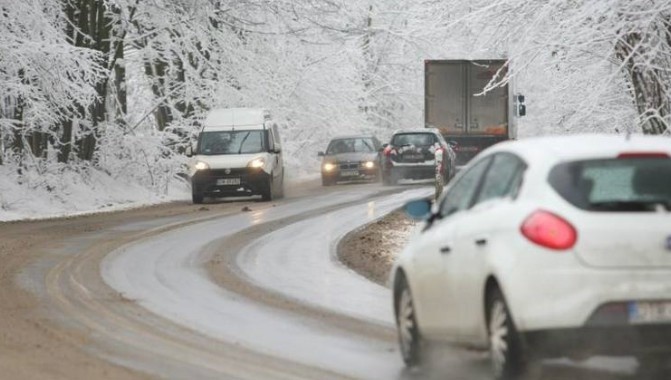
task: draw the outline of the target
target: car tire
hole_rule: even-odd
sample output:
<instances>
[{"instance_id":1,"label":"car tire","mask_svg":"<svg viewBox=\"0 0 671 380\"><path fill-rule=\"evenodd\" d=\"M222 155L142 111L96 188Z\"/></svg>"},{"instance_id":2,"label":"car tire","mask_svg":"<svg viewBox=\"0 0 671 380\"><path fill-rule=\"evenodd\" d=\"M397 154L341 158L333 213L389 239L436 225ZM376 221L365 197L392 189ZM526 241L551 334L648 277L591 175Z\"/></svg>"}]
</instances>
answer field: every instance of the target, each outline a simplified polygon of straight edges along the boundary
<instances>
[{"instance_id":1,"label":"car tire","mask_svg":"<svg viewBox=\"0 0 671 380\"><path fill-rule=\"evenodd\" d=\"M322 186L329 187L327 186L331 186L335 184L335 180L326 177L322 177Z\"/></svg>"},{"instance_id":2,"label":"car tire","mask_svg":"<svg viewBox=\"0 0 671 380\"><path fill-rule=\"evenodd\" d=\"M192 200L193 204L202 204L204 200L204 195L201 193L195 190L193 190L192 193Z\"/></svg>"},{"instance_id":3,"label":"car tire","mask_svg":"<svg viewBox=\"0 0 671 380\"><path fill-rule=\"evenodd\" d=\"M261 195L264 202L272 201L274 196L273 192L274 188L273 187L273 183L272 174L271 174L267 181L267 182L263 190Z\"/></svg>"},{"instance_id":4,"label":"car tire","mask_svg":"<svg viewBox=\"0 0 671 380\"><path fill-rule=\"evenodd\" d=\"M414 303L408 284L404 277L400 277L397 287L395 291L395 305L396 323L400 349L403 360L406 366L411 367L420 364L421 352L421 337L416 319Z\"/></svg>"},{"instance_id":5,"label":"car tire","mask_svg":"<svg viewBox=\"0 0 671 380\"><path fill-rule=\"evenodd\" d=\"M491 360L494 377L497 380L507 380L518 379L524 374L525 368L525 359L521 339L517 331L502 293L499 289L494 288L488 296L486 306L490 356Z\"/></svg>"}]
</instances>

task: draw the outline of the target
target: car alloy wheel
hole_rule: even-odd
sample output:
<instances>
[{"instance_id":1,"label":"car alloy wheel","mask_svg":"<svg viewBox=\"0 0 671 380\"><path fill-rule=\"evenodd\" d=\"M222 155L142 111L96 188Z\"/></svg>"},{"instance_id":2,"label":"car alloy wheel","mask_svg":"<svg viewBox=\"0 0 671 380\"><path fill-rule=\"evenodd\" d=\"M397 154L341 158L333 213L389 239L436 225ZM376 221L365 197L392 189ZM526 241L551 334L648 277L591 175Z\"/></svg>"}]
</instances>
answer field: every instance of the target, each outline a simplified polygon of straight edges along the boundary
<instances>
[{"instance_id":1,"label":"car alloy wheel","mask_svg":"<svg viewBox=\"0 0 671 380\"><path fill-rule=\"evenodd\" d=\"M418 364L419 360L419 350L420 346L418 329L416 321L413 300L409 289L404 282L397 302L397 313L396 317L399 340L402 357L407 366L412 366Z\"/></svg>"},{"instance_id":2,"label":"car alloy wheel","mask_svg":"<svg viewBox=\"0 0 671 380\"><path fill-rule=\"evenodd\" d=\"M496 289L489 299L487 311L488 313L488 322L490 354L495 379L500 380L516 379L523 371L523 356L520 339L517 332L502 294Z\"/></svg>"}]
</instances>

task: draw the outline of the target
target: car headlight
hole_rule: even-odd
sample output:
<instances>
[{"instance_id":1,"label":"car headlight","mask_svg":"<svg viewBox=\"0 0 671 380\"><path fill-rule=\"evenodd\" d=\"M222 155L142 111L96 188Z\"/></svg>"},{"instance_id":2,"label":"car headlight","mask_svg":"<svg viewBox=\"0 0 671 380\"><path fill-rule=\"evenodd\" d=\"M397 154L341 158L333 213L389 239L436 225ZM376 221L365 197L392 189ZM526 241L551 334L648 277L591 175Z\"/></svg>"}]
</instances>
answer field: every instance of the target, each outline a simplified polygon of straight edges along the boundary
<instances>
[{"instance_id":1,"label":"car headlight","mask_svg":"<svg viewBox=\"0 0 671 380\"><path fill-rule=\"evenodd\" d=\"M332 163L325 163L323 166L324 171L333 171L336 167L336 165Z\"/></svg>"},{"instance_id":2,"label":"car headlight","mask_svg":"<svg viewBox=\"0 0 671 380\"><path fill-rule=\"evenodd\" d=\"M371 169L375 167L375 163L372 161L367 161L364 163L364 167L368 169Z\"/></svg>"},{"instance_id":3,"label":"car headlight","mask_svg":"<svg viewBox=\"0 0 671 380\"><path fill-rule=\"evenodd\" d=\"M255 168L262 168L265 164L265 159L263 158L256 158L248 163L248 167Z\"/></svg>"},{"instance_id":4,"label":"car headlight","mask_svg":"<svg viewBox=\"0 0 671 380\"><path fill-rule=\"evenodd\" d=\"M205 170L209 169L209 165L206 163L198 160L194 166L195 170L199 171L201 170Z\"/></svg>"}]
</instances>

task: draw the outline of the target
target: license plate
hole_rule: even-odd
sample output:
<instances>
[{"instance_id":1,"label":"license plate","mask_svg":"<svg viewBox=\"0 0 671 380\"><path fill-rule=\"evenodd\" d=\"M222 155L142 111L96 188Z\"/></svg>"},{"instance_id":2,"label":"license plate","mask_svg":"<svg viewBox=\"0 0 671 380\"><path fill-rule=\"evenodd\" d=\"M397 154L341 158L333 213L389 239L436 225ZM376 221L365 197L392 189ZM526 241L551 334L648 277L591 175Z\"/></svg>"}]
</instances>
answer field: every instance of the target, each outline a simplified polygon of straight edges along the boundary
<instances>
[{"instance_id":1,"label":"license plate","mask_svg":"<svg viewBox=\"0 0 671 380\"><path fill-rule=\"evenodd\" d=\"M671 302L630 302L628 306L629 322L635 324L658 323L671 323Z\"/></svg>"},{"instance_id":2,"label":"license plate","mask_svg":"<svg viewBox=\"0 0 671 380\"><path fill-rule=\"evenodd\" d=\"M424 159L424 156L420 154L407 154L403 156L403 157L408 160L420 160Z\"/></svg>"},{"instance_id":3,"label":"license plate","mask_svg":"<svg viewBox=\"0 0 671 380\"><path fill-rule=\"evenodd\" d=\"M240 178L224 178L220 179L217 179L217 184L218 186L233 185L239 185L240 183Z\"/></svg>"},{"instance_id":4,"label":"license plate","mask_svg":"<svg viewBox=\"0 0 671 380\"><path fill-rule=\"evenodd\" d=\"M341 176L358 176L359 174L358 170L342 170L341 172Z\"/></svg>"}]
</instances>

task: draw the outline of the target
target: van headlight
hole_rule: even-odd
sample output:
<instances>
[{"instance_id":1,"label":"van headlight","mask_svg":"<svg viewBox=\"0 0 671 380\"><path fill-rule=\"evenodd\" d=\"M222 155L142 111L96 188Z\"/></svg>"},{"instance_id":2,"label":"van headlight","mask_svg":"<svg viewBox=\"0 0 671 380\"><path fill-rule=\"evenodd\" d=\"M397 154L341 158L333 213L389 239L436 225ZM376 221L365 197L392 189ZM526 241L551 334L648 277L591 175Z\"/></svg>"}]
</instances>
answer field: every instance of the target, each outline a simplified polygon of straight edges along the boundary
<instances>
[{"instance_id":1,"label":"van headlight","mask_svg":"<svg viewBox=\"0 0 671 380\"><path fill-rule=\"evenodd\" d=\"M260 168L264 167L265 163L265 159L263 158L256 158L248 163L248 167L255 168Z\"/></svg>"},{"instance_id":2,"label":"van headlight","mask_svg":"<svg viewBox=\"0 0 671 380\"><path fill-rule=\"evenodd\" d=\"M205 170L209 169L209 165L206 163L202 161L197 161L194 166L195 170L198 171Z\"/></svg>"},{"instance_id":3,"label":"van headlight","mask_svg":"<svg viewBox=\"0 0 671 380\"><path fill-rule=\"evenodd\" d=\"M329 172L334 170L336 167L336 165L332 163L325 163L323 166L324 171L325 171Z\"/></svg>"}]
</instances>

